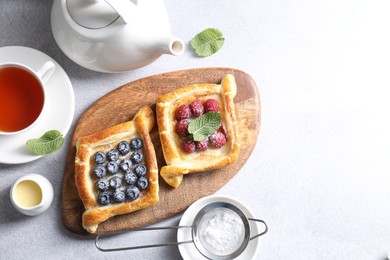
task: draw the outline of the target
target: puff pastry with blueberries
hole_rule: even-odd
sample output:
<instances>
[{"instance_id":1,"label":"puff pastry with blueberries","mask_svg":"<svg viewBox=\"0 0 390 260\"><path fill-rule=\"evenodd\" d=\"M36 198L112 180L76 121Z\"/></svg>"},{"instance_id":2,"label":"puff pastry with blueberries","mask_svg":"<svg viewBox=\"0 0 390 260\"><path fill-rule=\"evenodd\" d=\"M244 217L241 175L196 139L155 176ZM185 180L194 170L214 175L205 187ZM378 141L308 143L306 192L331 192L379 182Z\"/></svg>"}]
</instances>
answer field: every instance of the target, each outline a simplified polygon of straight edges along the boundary
<instances>
[{"instance_id":1,"label":"puff pastry with blueberries","mask_svg":"<svg viewBox=\"0 0 390 260\"><path fill-rule=\"evenodd\" d=\"M85 207L85 211L82 216L82 225L89 233L95 233L100 223L116 215L125 214L151 206L159 201L158 171L155 151L149 134L155 123L153 111L148 107L143 107L135 116L133 120L120 124L79 139L76 145L77 150L75 161L75 181L79 195Z\"/></svg>"},{"instance_id":2,"label":"puff pastry with blueberries","mask_svg":"<svg viewBox=\"0 0 390 260\"><path fill-rule=\"evenodd\" d=\"M237 91L234 75L228 74L222 80L221 84L196 84L181 88L167 94L159 98L157 103L156 110L159 134L165 160L167 165L160 170L160 174L165 181L171 186L177 188L180 184L185 174L210 170L221 168L237 161L239 153L240 147L237 134L237 121L235 113L235 108L233 100ZM220 125L216 127L214 132L210 133L202 140L194 138L196 130L190 134L191 123L200 117L202 122L211 118L204 115L208 113L219 113L221 120Z\"/></svg>"}]
</instances>

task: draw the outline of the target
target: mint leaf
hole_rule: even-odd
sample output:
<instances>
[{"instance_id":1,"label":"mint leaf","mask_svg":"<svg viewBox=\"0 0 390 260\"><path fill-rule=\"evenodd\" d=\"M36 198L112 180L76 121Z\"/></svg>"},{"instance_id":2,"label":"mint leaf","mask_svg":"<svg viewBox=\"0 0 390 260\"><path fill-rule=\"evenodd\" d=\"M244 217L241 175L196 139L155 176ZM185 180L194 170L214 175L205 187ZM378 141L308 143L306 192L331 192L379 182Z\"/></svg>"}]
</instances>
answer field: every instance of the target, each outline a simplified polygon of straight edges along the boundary
<instances>
[{"instance_id":1,"label":"mint leaf","mask_svg":"<svg viewBox=\"0 0 390 260\"><path fill-rule=\"evenodd\" d=\"M45 155L53 152L57 150L63 145L64 141L64 139L61 133L57 130L49 130L51 131L47 131L44 135L37 139L31 139L26 142L28 150L33 154L36 155Z\"/></svg>"},{"instance_id":2,"label":"mint leaf","mask_svg":"<svg viewBox=\"0 0 390 260\"><path fill-rule=\"evenodd\" d=\"M223 35L221 31L215 28L208 28L197 34L191 41L191 45L195 50L198 56L205 57L213 55L215 53L220 50L224 43L224 39Z\"/></svg>"},{"instance_id":3,"label":"mint leaf","mask_svg":"<svg viewBox=\"0 0 390 260\"><path fill-rule=\"evenodd\" d=\"M189 133L193 135L194 142L195 141L201 141L205 139L205 138L213 133L217 130L221 123L222 119L220 114L215 112L208 112L199 117L195 119L189 124L188 129Z\"/></svg>"}]
</instances>

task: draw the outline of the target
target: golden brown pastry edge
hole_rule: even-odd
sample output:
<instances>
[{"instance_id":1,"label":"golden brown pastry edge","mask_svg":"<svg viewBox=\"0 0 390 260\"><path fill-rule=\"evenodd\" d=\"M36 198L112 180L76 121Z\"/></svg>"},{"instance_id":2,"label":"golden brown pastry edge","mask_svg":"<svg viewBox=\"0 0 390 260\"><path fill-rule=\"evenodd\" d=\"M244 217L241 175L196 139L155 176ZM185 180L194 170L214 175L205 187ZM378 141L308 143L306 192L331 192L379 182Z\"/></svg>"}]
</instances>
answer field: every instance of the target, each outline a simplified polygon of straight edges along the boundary
<instances>
[{"instance_id":1,"label":"golden brown pastry edge","mask_svg":"<svg viewBox=\"0 0 390 260\"><path fill-rule=\"evenodd\" d=\"M77 149L75 163L75 181L78 192L86 210L83 214L82 219L82 225L89 233L95 233L97 228L100 223L114 216L128 213L151 206L159 201L158 169L155 150L149 134L155 123L153 112L150 107L146 106L141 109L135 116L133 120L113 126L88 136L82 137L78 140L76 147ZM98 205L93 188L90 170L91 170L90 159L92 155L90 146L96 146L101 142L122 134L131 134L136 133L140 135L144 143L145 161L149 170L149 188L144 192L142 197L134 201L118 204L114 204L103 206Z\"/></svg>"},{"instance_id":2,"label":"golden brown pastry edge","mask_svg":"<svg viewBox=\"0 0 390 260\"><path fill-rule=\"evenodd\" d=\"M171 186L175 188L179 186L185 174L193 173L222 168L237 161L240 149L240 145L238 139L237 121L235 111L234 101L237 91L235 80L233 75L227 73L222 80L220 85L216 84L196 84L184 87L171 92L159 98L156 107L157 122L159 130L159 134L165 160L168 166L161 167L160 174L165 181ZM220 95L224 103L224 115L227 126L227 133L230 145L228 154L221 156L211 156L206 160L203 158L196 160L189 166L183 166L182 160L182 153L176 144L173 134L172 113L178 106L184 103L177 102L189 96L193 96L195 100L199 96L215 95L216 94Z\"/></svg>"}]
</instances>

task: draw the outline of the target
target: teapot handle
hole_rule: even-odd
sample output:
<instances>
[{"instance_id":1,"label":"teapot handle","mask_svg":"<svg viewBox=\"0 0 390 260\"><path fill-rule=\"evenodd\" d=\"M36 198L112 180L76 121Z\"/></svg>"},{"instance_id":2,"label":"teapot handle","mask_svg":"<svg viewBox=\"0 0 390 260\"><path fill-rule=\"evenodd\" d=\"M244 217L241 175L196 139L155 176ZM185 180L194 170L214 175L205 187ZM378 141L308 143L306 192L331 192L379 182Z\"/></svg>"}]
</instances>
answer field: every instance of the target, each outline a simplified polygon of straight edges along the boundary
<instances>
[{"instance_id":1,"label":"teapot handle","mask_svg":"<svg viewBox=\"0 0 390 260\"><path fill-rule=\"evenodd\" d=\"M103 0L105 1L121 16L125 23L130 23L130 22L133 17L134 12L136 7L137 7L138 0Z\"/></svg>"}]
</instances>

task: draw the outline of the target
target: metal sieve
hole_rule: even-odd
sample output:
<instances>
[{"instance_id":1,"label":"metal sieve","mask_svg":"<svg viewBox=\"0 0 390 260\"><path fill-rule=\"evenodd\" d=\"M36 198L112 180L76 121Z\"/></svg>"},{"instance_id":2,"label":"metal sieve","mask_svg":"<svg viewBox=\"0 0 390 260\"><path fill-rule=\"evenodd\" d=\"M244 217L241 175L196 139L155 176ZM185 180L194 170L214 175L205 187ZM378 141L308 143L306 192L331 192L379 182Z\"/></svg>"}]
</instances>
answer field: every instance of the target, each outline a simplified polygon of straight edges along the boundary
<instances>
[{"instance_id":1,"label":"metal sieve","mask_svg":"<svg viewBox=\"0 0 390 260\"><path fill-rule=\"evenodd\" d=\"M268 228L265 222L259 219L249 218L236 206L230 203L224 202L214 202L205 206L199 210L190 226L177 226L155 227L149 227L138 229L134 229L131 231L147 231L156 230L179 229L191 228L191 232L192 240L174 242L157 244L150 244L135 246L124 247L106 248L100 246L98 242L100 238L103 234L99 234L95 239L95 245L98 250L105 252L150 248L185 244L189 243L193 243L198 251L205 257L209 259L223 260L224 259L232 259L240 255L246 248L250 240L252 240L267 233ZM227 209L232 211L239 216L242 222L244 231L243 238L240 243L233 252L228 252L227 254L221 253L218 254L207 248L202 242L200 235L201 230L200 225L206 215L216 209ZM264 231L251 237L250 236L250 226L249 221L261 222L265 227Z\"/></svg>"}]
</instances>

